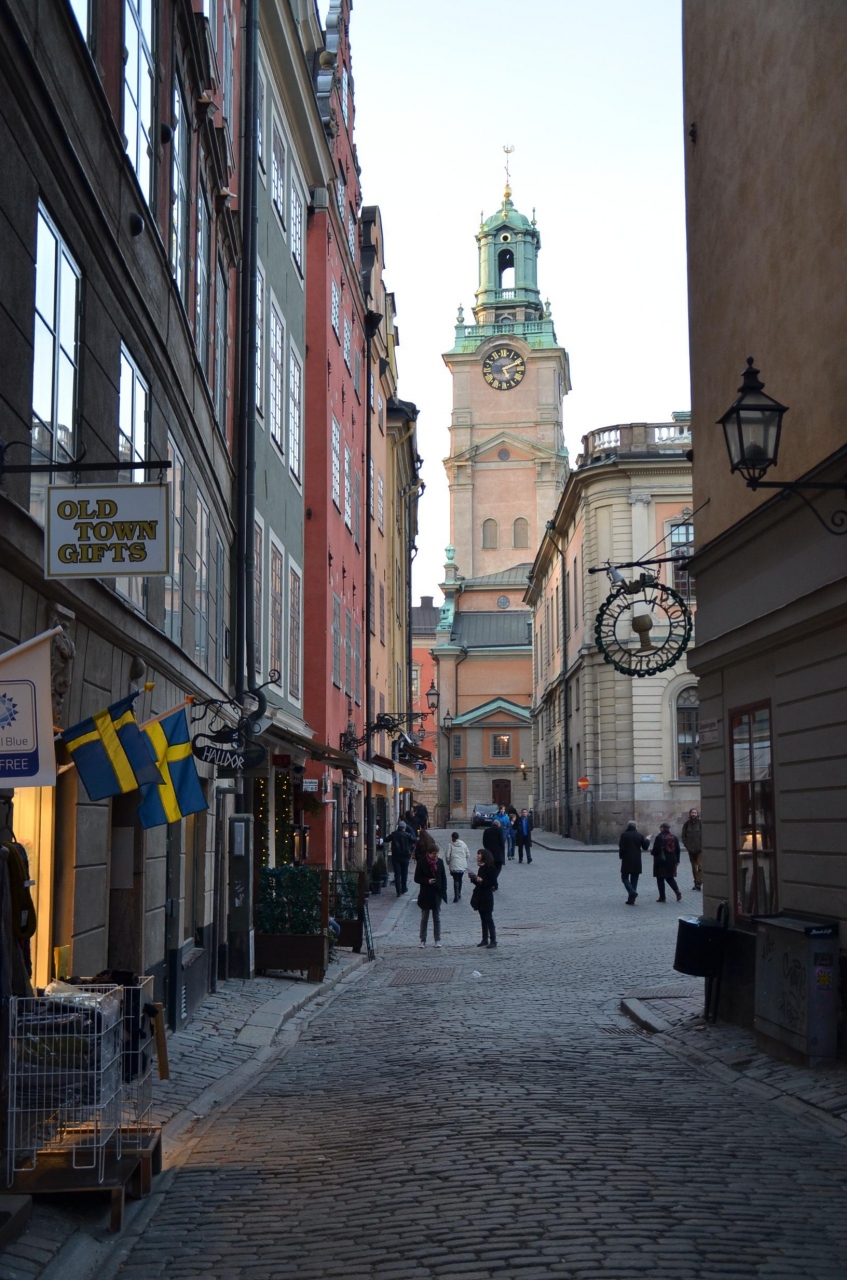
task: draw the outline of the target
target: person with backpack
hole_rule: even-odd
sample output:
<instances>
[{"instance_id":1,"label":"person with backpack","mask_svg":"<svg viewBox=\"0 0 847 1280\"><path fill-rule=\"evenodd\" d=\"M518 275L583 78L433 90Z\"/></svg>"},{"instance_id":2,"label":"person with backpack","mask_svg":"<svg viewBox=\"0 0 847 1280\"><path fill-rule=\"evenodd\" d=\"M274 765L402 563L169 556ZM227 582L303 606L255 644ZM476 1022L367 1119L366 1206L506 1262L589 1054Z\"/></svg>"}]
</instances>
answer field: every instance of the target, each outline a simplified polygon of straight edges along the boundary
<instances>
[{"instance_id":1,"label":"person with backpack","mask_svg":"<svg viewBox=\"0 0 847 1280\"><path fill-rule=\"evenodd\" d=\"M700 815L696 808L692 808L687 819L682 828L681 836L682 842L688 852L693 876L693 890L702 891L702 872L700 862L702 850L702 831Z\"/></svg>"},{"instance_id":2,"label":"person with backpack","mask_svg":"<svg viewBox=\"0 0 847 1280\"><path fill-rule=\"evenodd\" d=\"M666 884L675 894L678 902L683 898L675 878L680 858L680 845L678 840L671 832L669 823L663 822L654 842L652 851L654 862L653 874L657 881L659 897L657 903L666 903Z\"/></svg>"},{"instance_id":3,"label":"person with backpack","mask_svg":"<svg viewBox=\"0 0 847 1280\"><path fill-rule=\"evenodd\" d=\"M459 838L459 833L455 831L451 835L451 842L447 847L445 854L445 861L454 882L454 893L453 904L457 903L461 897L461 889L470 854L467 844Z\"/></svg>"},{"instance_id":4,"label":"person with backpack","mask_svg":"<svg viewBox=\"0 0 847 1280\"><path fill-rule=\"evenodd\" d=\"M479 913L482 930L482 939L478 947L493 949L497 947L496 932L493 917L494 894L497 890L498 872L492 855L488 849L478 849L477 854L477 873L473 874L468 870L468 876L475 886L471 898L471 907Z\"/></svg>"}]
</instances>

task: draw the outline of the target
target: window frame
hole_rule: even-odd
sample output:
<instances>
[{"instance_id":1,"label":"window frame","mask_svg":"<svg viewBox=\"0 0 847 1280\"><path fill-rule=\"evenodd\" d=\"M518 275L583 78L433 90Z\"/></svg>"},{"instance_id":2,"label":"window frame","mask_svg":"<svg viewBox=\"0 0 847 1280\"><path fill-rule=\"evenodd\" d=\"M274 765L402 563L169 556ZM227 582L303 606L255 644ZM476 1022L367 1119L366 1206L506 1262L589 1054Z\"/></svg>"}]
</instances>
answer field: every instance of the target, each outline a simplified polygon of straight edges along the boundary
<instances>
[{"instance_id":1,"label":"window frame","mask_svg":"<svg viewBox=\"0 0 847 1280\"><path fill-rule=\"evenodd\" d=\"M302 703L303 686L302 679L303 590L303 573L301 567L289 555L288 568L288 588L289 592L288 629L289 650L288 655L288 697L291 702L299 707ZM296 664L296 690L291 678ZM293 592L292 588L295 581L298 585L297 593ZM293 603L296 596L297 608Z\"/></svg>"},{"instance_id":2,"label":"window frame","mask_svg":"<svg viewBox=\"0 0 847 1280\"><path fill-rule=\"evenodd\" d=\"M512 742L513 734L502 732L500 733L492 733L490 741L491 758L499 760L512 758ZM502 750L497 750L497 743L502 744L505 740L506 749Z\"/></svg>"},{"instance_id":3,"label":"window frame","mask_svg":"<svg viewBox=\"0 0 847 1280\"><path fill-rule=\"evenodd\" d=\"M174 70L173 76L171 153L170 266L178 292L187 308L190 274L189 241L192 132L189 122L187 101L178 70Z\"/></svg>"},{"instance_id":4,"label":"window frame","mask_svg":"<svg viewBox=\"0 0 847 1280\"><path fill-rule=\"evenodd\" d=\"M154 208L156 149L153 144L156 109L156 62L153 51L156 45L156 16L152 2L150 8L151 30L146 33L143 28L140 0L123 0L123 44L127 52L122 78L122 126L126 152L145 202L150 209ZM141 120L142 108L142 85L145 72L149 78L149 111L146 130ZM130 69L131 50L128 35L128 21L131 20L136 34L136 66ZM128 98L132 105L135 121L134 138L129 137L127 102ZM141 138L146 144L146 167L141 164ZM128 76L130 70L134 78L131 84Z\"/></svg>"},{"instance_id":5,"label":"window frame","mask_svg":"<svg viewBox=\"0 0 847 1280\"><path fill-rule=\"evenodd\" d=\"M271 202L281 225L282 231L286 235L288 205L286 197L286 184L288 159L286 137L275 113L273 113L271 132ZM279 155L276 143L279 142Z\"/></svg>"},{"instance_id":6,"label":"window frame","mask_svg":"<svg viewBox=\"0 0 847 1280\"><path fill-rule=\"evenodd\" d=\"M304 201L293 173L290 182L290 195L289 199L290 213L290 235L291 255L296 268L302 280L304 276L303 247L303 221Z\"/></svg>"},{"instance_id":7,"label":"window frame","mask_svg":"<svg viewBox=\"0 0 847 1280\"><path fill-rule=\"evenodd\" d=\"M259 514L254 512L254 613L255 671L260 674L263 670L263 585L264 563L264 522Z\"/></svg>"},{"instance_id":8,"label":"window frame","mask_svg":"<svg viewBox=\"0 0 847 1280\"><path fill-rule=\"evenodd\" d=\"M264 388L265 356L265 336L264 317L266 290L265 279L265 271L260 261L257 260L256 285L256 320L255 343L256 391L256 410L260 420L260 425L264 426Z\"/></svg>"},{"instance_id":9,"label":"window frame","mask_svg":"<svg viewBox=\"0 0 847 1280\"><path fill-rule=\"evenodd\" d=\"M522 516L517 516L513 522L513 549L528 549L530 545L530 527L528 519ZM518 526L521 525L521 532L525 532L525 541L518 541Z\"/></svg>"},{"instance_id":10,"label":"window frame","mask_svg":"<svg viewBox=\"0 0 847 1280\"><path fill-rule=\"evenodd\" d=\"M345 442L344 449L343 465L344 485L344 505L343 512L345 525L352 533L352 452L349 446Z\"/></svg>"},{"instance_id":11,"label":"window frame","mask_svg":"<svg viewBox=\"0 0 847 1280\"><path fill-rule=\"evenodd\" d=\"M209 505L198 486L196 497L195 548L195 635L194 662L204 670L208 670L210 648L209 643L211 536L211 514Z\"/></svg>"},{"instance_id":12,"label":"window frame","mask_svg":"<svg viewBox=\"0 0 847 1280\"><path fill-rule=\"evenodd\" d=\"M195 240L195 343L201 368L205 379L209 383L209 357L211 349L211 338L210 325L212 272L211 267L211 215L205 185L201 179L198 183Z\"/></svg>"},{"instance_id":13,"label":"window frame","mask_svg":"<svg viewBox=\"0 0 847 1280\"><path fill-rule=\"evenodd\" d=\"M454 731L451 736L452 740L451 745L451 759L462 759L464 756L464 737L463 733Z\"/></svg>"},{"instance_id":14,"label":"window frame","mask_svg":"<svg viewBox=\"0 0 847 1280\"><path fill-rule=\"evenodd\" d=\"M277 670L278 677L274 684L282 690L285 686L285 645L284 628L286 615L285 602L286 574L285 570L286 560L284 548L271 529L270 534L269 562L269 670Z\"/></svg>"},{"instance_id":15,"label":"window frame","mask_svg":"<svg viewBox=\"0 0 847 1280\"><path fill-rule=\"evenodd\" d=\"M183 455L170 432L167 439L167 454L170 462L169 479L171 486L171 496L169 514L170 531L171 571L164 579L165 605L163 628L165 635L180 647L182 640L182 608L183 592L182 563L184 540L185 467ZM172 608L168 608L169 598Z\"/></svg>"},{"instance_id":16,"label":"window frame","mask_svg":"<svg viewBox=\"0 0 847 1280\"><path fill-rule=\"evenodd\" d=\"M151 398L150 385L124 342L120 347L117 457L121 461L144 461L148 457L150 440ZM142 613L146 614L148 581L145 575L114 575L115 591ZM131 387L129 412L130 418L130 435L124 429L124 411L125 397L123 383L125 367L130 371ZM119 473L118 483L141 484L147 481L146 471L141 470ZM144 404L141 415L141 424L139 433L139 415L137 410L139 386L144 390ZM139 434L142 442L139 448Z\"/></svg>"},{"instance_id":17,"label":"window frame","mask_svg":"<svg viewBox=\"0 0 847 1280\"><path fill-rule=\"evenodd\" d=\"M289 469L296 483L300 485L302 477L302 433L303 411L303 364L293 342L289 341L288 377L288 461Z\"/></svg>"},{"instance_id":18,"label":"window frame","mask_svg":"<svg viewBox=\"0 0 847 1280\"><path fill-rule=\"evenodd\" d=\"M676 751L675 776L677 781L697 783L700 779L699 712L699 693L697 683L687 683L677 690L673 700L674 720L674 739ZM693 756L695 773L684 773L682 757L683 749L683 741L680 729L680 716L693 709L695 712L693 734L690 750ZM697 700L695 705L681 706L681 698L693 692Z\"/></svg>"},{"instance_id":19,"label":"window frame","mask_svg":"<svg viewBox=\"0 0 847 1280\"><path fill-rule=\"evenodd\" d=\"M285 325L281 309L277 305L275 298L272 293L270 304L270 316L268 350L269 354L269 408L270 438L284 456L284 436L283 409L285 390Z\"/></svg>"},{"instance_id":20,"label":"window frame","mask_svg":"<svg viewBox=\"0 0 847 1280\"><path fill-rule=\"evenodd\" d=\"M772 705L770 699L728 709L726 718L728 728L730 829L732 834L732 878L735 920L741 924L751 928L756 914L773 914L779 910L779 890L778 853L776 839L776 793L774 774L774 727ZM748 851L741 846L738 818L736 764L734 730L736 721L749 716L750 728L749 734L751 777L749 781L752 789L754 766L754 754L752 729L756 713L766 712L768 721L768 734L771 830L773 834L770 851L757 846L757 837L766 827L757 825L755 804L751 793L751 808L747 814L752 817L750 833L753 876L750 911L744 910L741 900L739 885L739 857ZM772 900L765 906L759 902L759 854L770 852L772 863Z\"/></svg>"},{"instance_id":21,"label":"window frame","mask_svg":"<svg viewBox=\"0 0 847 1280\"><path fill-rule=\"evenodd\" d=\"M226 438L227 418L227 401L229 362L228 340L229 332L229 315L228 302L229 286L226 269L219 257L217 261L215 304L215 372L214 401L216 421L221 434Z\"/></svg>"},{"instance_id":22,"label":"window frame","mask_svg":"<svg viewBox=\"0 0 847 1280\"><path fill-rule=\"evenodd\" d=\"M487 517L482 524L482 549L499 549L499 525L496 519L492 517ZM490 532L493 528L493 541L490 540Z\"/></svg>"},{"instance_id":23,"label":"window frame","mask_svg":"<svg viewBox=\"0 0 847 1280\"><path fill-rule=\"evenodd\" d=\"M337 510L341 512L341 427L334 415L331 420L331 494L332 500Z\"/></svg>"},{"instance_id":24,"label":"window frame","mask_svg":"<svg viewBox=\"0 0 847 1280\"><path fill-rule=\"evenodd\" d=\"M342 642L341 621L341 599L333 592L332 597L332 625L331 629L332 649L332 662L331 677L333 685L341 689L341 646Z\"/></svg>"}]
</instances>

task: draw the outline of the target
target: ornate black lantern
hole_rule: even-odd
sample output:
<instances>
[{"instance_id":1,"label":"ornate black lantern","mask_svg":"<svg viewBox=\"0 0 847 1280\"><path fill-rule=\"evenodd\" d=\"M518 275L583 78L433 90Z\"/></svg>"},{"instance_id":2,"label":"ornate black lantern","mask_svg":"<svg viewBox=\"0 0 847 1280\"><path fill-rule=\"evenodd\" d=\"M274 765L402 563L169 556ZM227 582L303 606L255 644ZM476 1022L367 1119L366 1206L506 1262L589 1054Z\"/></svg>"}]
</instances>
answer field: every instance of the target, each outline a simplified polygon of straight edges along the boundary
<instances>
[{"instance_id":1,"label":"ornate black lantern","mask_svg":"<svg viewBox=\"0 0 847 1280\"><path fill-rule=\"evenodd\" d=\"M752 357L748 357L739 396L730 408L718 421L723 426L732 472L739 471L751 489L757 488L768 470L777 463L782 421L787 408L763 392L763 387Z\"/></svg>"}]
</instances>

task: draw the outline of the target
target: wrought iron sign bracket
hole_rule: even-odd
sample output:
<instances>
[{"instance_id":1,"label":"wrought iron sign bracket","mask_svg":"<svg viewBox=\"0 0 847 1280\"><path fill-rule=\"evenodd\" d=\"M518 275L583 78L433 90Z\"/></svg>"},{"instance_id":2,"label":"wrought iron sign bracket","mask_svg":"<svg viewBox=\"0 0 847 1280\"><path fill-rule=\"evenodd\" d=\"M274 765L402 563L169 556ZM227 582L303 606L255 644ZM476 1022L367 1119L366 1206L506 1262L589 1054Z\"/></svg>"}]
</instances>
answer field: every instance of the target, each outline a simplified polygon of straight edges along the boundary
<instances>
[{"instance_id":1,"label":"wrought iron sign bracket","mask_svg":"<svg viewBox=\"0 0 847 1280\"><path fill-rule=\"evenodd\" d=\"M0 485L7 474L20 474L81 473L139 471L163 473L171 468L171 460L149 460L130 462L105 461L101 462L84 462L86 450L84 445L78 457L69 462L7 463L6 458L7 451L17 445L29 448L33 447L27 441L15 441L7 442L0 439Z\"/></svg>"}]
</instances>

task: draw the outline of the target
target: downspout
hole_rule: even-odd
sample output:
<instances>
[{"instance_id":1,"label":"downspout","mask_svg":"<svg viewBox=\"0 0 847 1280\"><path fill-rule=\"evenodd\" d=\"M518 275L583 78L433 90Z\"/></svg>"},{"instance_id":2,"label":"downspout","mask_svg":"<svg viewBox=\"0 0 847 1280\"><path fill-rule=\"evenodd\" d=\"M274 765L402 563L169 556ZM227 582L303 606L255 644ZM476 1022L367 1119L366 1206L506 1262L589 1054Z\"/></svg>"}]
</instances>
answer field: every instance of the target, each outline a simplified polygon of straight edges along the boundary
<instances>
[{"instance_id":1,"label":"downspout","mask_svg":"<svg viewBox=\"0 0 847 1280\"><path fill-rule=\"evenodd\" d=\"M372 451L373 341L383 317L380 313L368 309L365 315L366 359L368 382L366 390L365 421L366 442L365 463L366 516L365 523L365 553L366 561L364 633L365 637L365 732L375 716L375 707L371 708L371 639L370 622L373 605L372 594L372 510L375 499L371 481ZM368 868L372 867L375 853L372 783L367 781L365 803L366 824L365 839L365 861ZM365 760L372 760L372 739L368 736L365 743Z\"/></svg>"},{"instance_id":2,"label":"downspout","mask_svg":"<svg viewBox=\"0 0 847 1280\"><path fill-rule=\"evenodd\" d=\"M560 568L562 644L561 670L564 701L563 728L563 755L565 822L565 836L571 836L571 809L570 804L571 786L569 758L570 748L569 717L570 704L567 681L568 663L567 659L568 637L568 605L565 570L565 550L553 536L553 521L547 523L547 533L558 553Z\"/></svg>"}]
</instances>

